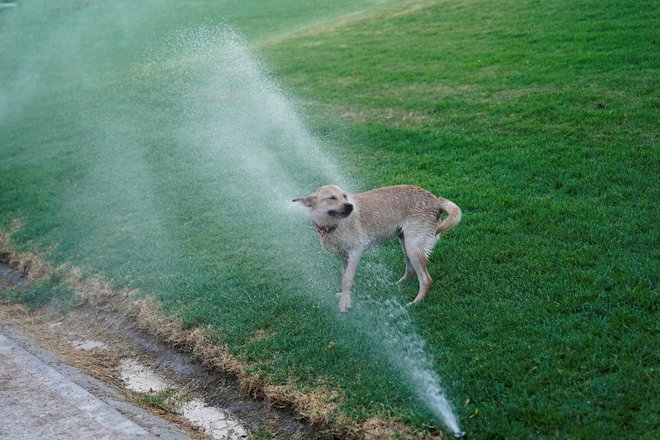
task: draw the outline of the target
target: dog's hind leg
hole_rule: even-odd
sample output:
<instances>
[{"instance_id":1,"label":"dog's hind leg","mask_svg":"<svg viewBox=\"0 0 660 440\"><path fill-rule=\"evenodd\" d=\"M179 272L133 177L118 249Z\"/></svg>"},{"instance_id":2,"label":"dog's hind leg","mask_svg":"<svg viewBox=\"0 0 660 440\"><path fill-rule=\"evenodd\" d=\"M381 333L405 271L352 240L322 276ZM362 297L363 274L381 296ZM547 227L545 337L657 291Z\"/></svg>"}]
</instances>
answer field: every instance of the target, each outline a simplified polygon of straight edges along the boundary
<instances>
[{"instance_id":1,"label":"dog's hind leg","mask_svg":"<svg viewBox=\"0 0 660 440\"><path fill-rule=\"evenodd\" d=\"M412 265L410 260L406 249L404 233L402 231L398 237L402 247L406 265L406 269L404 274L395 284L399 284L415 275L415 270Z\"/></svg>"},{"instance_id":2,"label":"dog's hind leg","mask_svg":"<svg viewBox=\"0 0 660 440\"><path fill-rule=\"evenodd\" d=\"M427 270L428 255L432 246L430 242L426 243L427 240L419 239L412 242L407 240L406 245L407 251L407 255L417 275L419 284L419 292L411 304L417 303L424 299L433 281Z\"/></svg>"},{"instance_id":3,"label":"dog's hind leg","mask_svg":"<svg viewBox=\"0 0 660 440\"><path fill-rule=\"evenodd\" d=\"M419 283L419 291L417 295L411 304L415 304L419 302L424 299L427 294L430 287L433 281L428 272L426 267L427 263L427 259L425 255L414 258L410 260L417 274Z\"/></svg>"}]
</instances>

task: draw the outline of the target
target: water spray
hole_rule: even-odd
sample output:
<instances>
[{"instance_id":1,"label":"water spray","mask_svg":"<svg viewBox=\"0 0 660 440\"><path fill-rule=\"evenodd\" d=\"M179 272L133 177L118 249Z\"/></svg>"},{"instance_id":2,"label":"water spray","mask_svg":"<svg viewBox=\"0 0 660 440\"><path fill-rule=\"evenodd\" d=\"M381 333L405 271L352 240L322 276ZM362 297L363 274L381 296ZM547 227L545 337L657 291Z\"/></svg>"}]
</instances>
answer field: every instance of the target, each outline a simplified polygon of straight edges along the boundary
<instances>
[{"instance_id":1,"label":"water spray","mask_svg":"<svg viewBox=\"0 0 660 440\"><path fill-rule=\"evenodd\" d=\"M369 326L361 330L380 342L383 352L387 354L389 361L400 371L402 379L407 383L411 391L417 394L438 421L442 422L449 432L453 433L456 438L467 438L465 433L460 429L458 421L451 404L444 390L444 386L434 367L434 363L427 350L426 343L413 324L410 314L410 309L394 298L384 301L379 297L368 297L368 293L364 292L359 304L354 305L354 311L367 316L378 316L377 322L369 321ZM393 273L381 274L381 282L389 284L389 279L395 278ZM390 271L381 265L377 266L366 264L367 270Z\"/></svg>"},{"instance_id":2,"label":"water spray","mask_svg":"<svg viewBox=\"0 0 660 440\"><path fill-rule=\"evenodd\" d=\"M149 111L124 116L125 107L122 102L107 104L108 117L99 117L100 125L91 125L95 131L91 138L97 140L100 160L90 176L99 181L97 188L126 188L130 191L110 191L121 196L111 200L116 211L128 218L132 209L152 222L150 241L127 241L130 245L153 249L154 254L170 254L170 233L161 223L157 193L148 177L161 171L148 162L149 154L161 154L157 148L150 149L152 140L143 138L139 122L170 128L168 141L173 145L171 167L176 171L194 170L195 180L190 187L202 191L206 199L214 202L208 209L208 218L222 224L225 240L233 240L232 231L242 232L251 227L251 236L262 234L265 240L255 240L277 249L289 271L294 257L304 273L316 273L319 265L316 253L304 254L294 233L281 235L289 238L277 242L273 231L296 230L295 217L289 209L291 196L299 195L323 182L331 182L350 188L336 163L327 153L327 146L315 139L275 81L265 74L259 61L252 56L246 43L231 28L211 26L177 33L145 62L136 65L136 75L144 82L153 84L151 100L159 103L163 111L155 115ZM446 397L432 359L405 306L395 301L383 303L381 298L364 302L359 321L374 323L370 328L360 327L365 335L382 344L382 351L410 388L456 438L466 438ZM215 211L214 205L240 207L252 226L247 226L243 221L231 224L233 218L221 210ZM305 280L304 291L312 293L327 288L329 284L321 277ZM98 192L88 190L82 198L79 193L72 194L70 208L96 200ZM88 227L92 232L111 230L96 223L99 216L112 219L112 215L95 216ZM128 185L136 176L146 176L140 185ZM334 314L336 304L333 296L330 307ZM127 149L125 145L141 147Z\"/></svg>"}]
</instances>

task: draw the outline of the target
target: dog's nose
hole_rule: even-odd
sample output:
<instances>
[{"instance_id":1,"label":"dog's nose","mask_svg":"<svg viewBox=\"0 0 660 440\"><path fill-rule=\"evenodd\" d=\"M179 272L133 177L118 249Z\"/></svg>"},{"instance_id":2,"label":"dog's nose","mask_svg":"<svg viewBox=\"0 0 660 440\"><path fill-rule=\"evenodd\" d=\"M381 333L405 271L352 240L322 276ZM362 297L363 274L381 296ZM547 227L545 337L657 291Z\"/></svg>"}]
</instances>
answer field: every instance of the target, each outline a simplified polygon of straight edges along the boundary
<instances>
[{"instance_id":1,"label":"dog's nose","mask_svg":"<svg viewBox=\"0 0 660 440\"><path fill-rule=\"evenodd\" d=\"M353 209L353 205L349 203L346 203L343 205L344 211L346 214L350 214L351 213Z\"/></svg>"}]
</instances>

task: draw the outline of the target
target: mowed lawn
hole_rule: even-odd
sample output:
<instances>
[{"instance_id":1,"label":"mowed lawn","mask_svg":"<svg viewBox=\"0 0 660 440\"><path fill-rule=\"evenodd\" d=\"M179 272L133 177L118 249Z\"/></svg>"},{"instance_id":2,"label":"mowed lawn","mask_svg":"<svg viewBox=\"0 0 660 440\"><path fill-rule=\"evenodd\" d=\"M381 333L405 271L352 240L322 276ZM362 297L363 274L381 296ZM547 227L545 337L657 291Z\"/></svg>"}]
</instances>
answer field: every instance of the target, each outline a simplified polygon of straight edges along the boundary
<instances>
[{"instance_id":1,"label":"mowed lawn","mask_svg":"<svg viewBox=\"0 0 660 440\"><path fill-rule=\"evenodd\" d=\"M340 261L320 252L316 235L299 213L269 202L253 173L261 171L296 194L280 194L282 201L305 195L330 176L308 156L287 149L288 129L300 121L283 117L279 126L248 102L254 96L213 75L227 75L226 64L214 60L213 44L226 47L211 29L231 24L258 61L256 82L279 84L274 94L286 96L316 145L323 148L353 191L394 184L416 184L456 202L463 209L463 222L440 238L429 267L435 283L426 301L409 310L410 327L426 342L425 351L455 407L461 426L473 438L657 438L660 434L658 307L658 123L660 54L657 34L660 6L654 1L380 1L340 2L292 1L178 4L174 2L25 2L0 12L0 225L7 232L16 219L23 225L12 237L19 248L46 251L45 258L82 267L89 274L101 274L118 286L133 286L158 299L165 312L177 315L187 327L210 326L213 338L274 384L287 384L308 393L320 388L337 391L337 413L359 421L375 417L406 422L421 435L441 427L377 339L389 321L361 308L341 317L335 311ZM367 255L357 275L353 302L410 301L416 292L415 282L392 287L404 268L398 242ZM222 145L225 133L212 131L222 112L254 115L221 126L236 131L229 136L261 167L242 175ZM55 275L46 286L12 294L37 307L47 301L66 305L72 300Z\"/></svg>"}]
</instances>

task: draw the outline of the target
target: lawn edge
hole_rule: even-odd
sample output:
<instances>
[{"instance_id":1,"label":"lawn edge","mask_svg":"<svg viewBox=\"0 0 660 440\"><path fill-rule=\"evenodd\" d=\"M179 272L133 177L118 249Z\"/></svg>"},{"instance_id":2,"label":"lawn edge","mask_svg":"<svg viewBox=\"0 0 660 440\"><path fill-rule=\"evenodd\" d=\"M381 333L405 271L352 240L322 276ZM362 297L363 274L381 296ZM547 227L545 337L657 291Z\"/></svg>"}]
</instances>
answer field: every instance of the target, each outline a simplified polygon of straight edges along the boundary
<instances>
[{"instance_id":1,"label":"lawn edge","mask_svg":"<svg viewBox=\"0 0 660 440\"><path fill-rule=\"evenodd\" d=\"M241 393L250 398L259 398L276 407L288 407L302 420L306 421L319 431L322 437L344 439L358 439L381 440L400 438L427 440L441 440L446 438L442 431L428 432L419 432L399 420L373 417L363 421L352 419L339 408L343 398L341 391L319 386L302 390L293 381L285 384L277 384L255 371L251 371L249 365L230 353L229 349L212 341L210 327L198 327L184 328L178 316L165 314L153 296L135 288L116 289L102 275L84 276L81 269L66 263L58 266L49 261L44 251L26 252L18 250L11 236L22 227L20 221L14 221L7 230L0 230L0 263L5 265L25 280L25 287L42 282L55 272L62 274L61 281L75 292L75 301L71 307L90 307L95 313L120 315L122 320L155 337L174 349L188 353L210 372L228 375L237 378ZM0 282L0 292L6 286ZM0 296L0 302L8 302ZM48 307L47 303L40 307Z\"/></svg>"}]
</instances>

